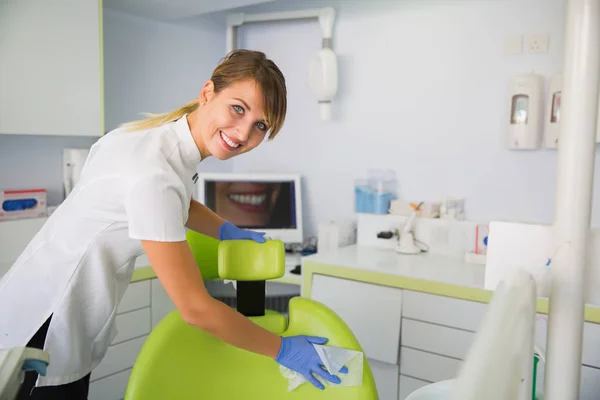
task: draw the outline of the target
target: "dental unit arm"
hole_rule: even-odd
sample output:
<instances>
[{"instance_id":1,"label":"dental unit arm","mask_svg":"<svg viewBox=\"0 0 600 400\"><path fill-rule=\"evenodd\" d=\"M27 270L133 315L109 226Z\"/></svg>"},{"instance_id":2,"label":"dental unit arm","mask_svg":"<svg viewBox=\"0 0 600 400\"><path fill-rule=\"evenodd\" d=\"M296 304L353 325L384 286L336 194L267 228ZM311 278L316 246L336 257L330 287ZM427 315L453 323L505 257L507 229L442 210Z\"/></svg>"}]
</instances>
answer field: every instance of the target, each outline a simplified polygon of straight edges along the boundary
<instances>
[{"instance_id":1,"label":"dental unit arm","mask_svg":"<svg viewBox=\"0 0 600 400\"><path fill-rule=\"evenodd\" d=\"M228 15L226 37L228 53L237 47L237 28L245 24L264 23L278 21L289 21L314 19L318 21L322 34L321 48L314 52L308 60L306 80L308 88L318 102L319 108L319 113L321 120L332 120L332 102L338 91L338 65L337 56L333 49L333 37L336 14L335 9L331 7L301 10L251 14L243 13L233 13Z\"/></svg>"},{"instance_id":2,"label":"dental unit arm","mask_svg":"<svg viewBox=\"0 0 600 400\"><path fill-rule=\"evenodd\" d=\"M35 370L40 375L45 376L47 366L49 362L49 354L43 350L27 347L19 347L4 350L0 350L0 399L12 400L16 398L25 376L25 371Z\"/></svg>"}]
</instances>

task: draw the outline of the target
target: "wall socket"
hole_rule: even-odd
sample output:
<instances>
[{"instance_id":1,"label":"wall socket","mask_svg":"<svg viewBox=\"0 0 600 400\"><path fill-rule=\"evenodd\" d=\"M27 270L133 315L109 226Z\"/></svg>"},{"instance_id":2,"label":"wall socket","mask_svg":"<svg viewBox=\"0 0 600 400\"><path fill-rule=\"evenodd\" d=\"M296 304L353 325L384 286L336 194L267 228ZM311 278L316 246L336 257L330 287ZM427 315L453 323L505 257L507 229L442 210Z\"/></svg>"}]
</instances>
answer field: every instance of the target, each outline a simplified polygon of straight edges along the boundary
<instances>
[{"instance_id":1,"label":"wall socket","mask_svg":"<svg viewBox=\"0 0 600 400\"><path fill-rule=\"evenodd\" d=\"M527 37L527 43L526 41L527 48L528 53L544 53L548 51L549 43L549 35L545 34L537 34L535 35L531 35Z\"/></svg>"}]
</instances>

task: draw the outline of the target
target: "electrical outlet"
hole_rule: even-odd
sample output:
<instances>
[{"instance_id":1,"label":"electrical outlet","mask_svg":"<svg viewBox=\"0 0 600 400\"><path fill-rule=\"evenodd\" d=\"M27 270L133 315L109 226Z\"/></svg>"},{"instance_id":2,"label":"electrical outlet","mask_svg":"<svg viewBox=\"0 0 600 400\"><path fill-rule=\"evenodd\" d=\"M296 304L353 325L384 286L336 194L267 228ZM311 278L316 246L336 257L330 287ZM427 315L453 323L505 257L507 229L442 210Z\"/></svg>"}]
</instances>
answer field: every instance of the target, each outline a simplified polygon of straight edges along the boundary
<instances>
[{"instance_id":1,"label":"electrical outlet","mask_svg":"<svg viewBox=\"0 0 600 400\"><path fill-rule=\"evenodd\" d=\"M549 36L546 34L537 34L535 35L530 35L527 40L527 48L528 52L533 53L544 53L548 51L549 43Z\"/></svg>"}]
</instances>

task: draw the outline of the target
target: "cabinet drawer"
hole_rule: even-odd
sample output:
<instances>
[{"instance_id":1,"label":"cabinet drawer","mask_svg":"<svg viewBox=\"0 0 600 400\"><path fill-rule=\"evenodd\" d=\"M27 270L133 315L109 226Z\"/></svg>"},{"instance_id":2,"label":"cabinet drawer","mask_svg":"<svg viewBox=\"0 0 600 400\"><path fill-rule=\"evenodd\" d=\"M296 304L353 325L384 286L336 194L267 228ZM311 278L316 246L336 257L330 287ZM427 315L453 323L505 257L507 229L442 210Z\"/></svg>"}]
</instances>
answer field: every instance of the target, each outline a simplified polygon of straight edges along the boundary
<instances>
[{"instance_id":1,"label":"cabinet drawer","mask_svg":"<svg viewBox=\"0 0 600 400\"><path fill-rule=\"evenodd\" d=\"M115 344L149 334L151 329L151 313L150 306L142 309L122 314L116 315L116 325L118 333L111 344Z\"/></svg>"},{"instance_id":2,"label":"cabinet drawer","mask_svg":"<svg viewBox=\"0 0 600 400\"><path fill-rule=\"evenodd\" d=\"M389 364L369 359L368 361L372 371L377 389L379 399L384 400L391 399L396 400L398 397L398 391L399 369L398 365L394 364Z\"/></svg>"},{"instance_id":3,"label":"cabinet drawer","mask_svg":"<svg viewBox=\"0 0 600 400\"><path fill-rule=\"evenodd\" d=\"M399 383L399 393L398 400L404 400L412 393L422 387L431 383L426 381L425 381L406 376L400 374Z\"/></svg>"},{"instance_id":4,"label":"cabinet drawer","mask_svg":"<svg viewBox=\"0 0 600 400\"><path fill-rule=\"evenodd\" d=\"M311 298L328 306L346 322L358 340L368 358L391 364L398 364L398 357L402 304L402 290L384 286L319 275L313 275Z\"/></svg>"},{"instance_id":5,"label":"cabinet drawer","mask_svg":"<svg viewBox=\"0 0 600 400\"><path fill-rule=\"evenodd\" d=\"M402 323L401 345L403 346L460 359L464 359L474 339L476 334L472 332L424 322L403 318Z\"/></svg>"},{"instance_id":6,"label":"cabinet drawer","mask_svg":"<svg viewBox=\"0 0 600 400\"><path fill-rule=\"evenodd\" d=\"M600 324L585 322L584 324L582 350L582 364L593 367L600 368ZM536 334L535 336L536 342L544 351L547 347L547 333L548 319L547 315L538 314L536 320Z\"/></svg>"},{"instance_id":7,"label":"cabinet drawer","mask_svg":"<svg viewBox=\"0 0 600 400\"><path fill-rule=\"evenodd\" d=\"M129 378L131 373L131 369L129 369L119 373L100 379L90 383L89 392L89 400L120 400L124 398Z\"/></svg>"},{"instance_id":8,"label":"cabinet drawer","mask_svg":"<svg viewBox=\"0 0 600 400\"><path fill-rule=\"evenodd\" d=\"M420 321L429 322L470 331L477 331L487 308L487 304L424 293L405 290L403 298L403 317L409 318Z\"/></svg>"},{"instance_id":9,"label":"cabinet drawer","mask_svg":"<svg viewBox=\"0 0 600 400\"><path fill-rule=\"evenodd\" d=\"M584 323L583 342L582 363L586 365L595 367L600 368L600 325L593 323L588 323ZM600 391L598 396L600 399Z\"/></svg>"},{"instance_id":10,"label":"cabinet drawer","mask_svg":"<svg viewBox=\"0 0 600 400\"><path fill-rule=\"evenodd\" d=\"M600 369L584 366L583 365L581 371L580 384L581 382L580 391L580 400L598 400L600 397Z\"/></svg>"},{"instance_id":11,"label":"cabinet drawer","mask_svg":"<svg viewBox=\"0 0 600 400\"><path fill-rule=\"evenodd\" d=\"M118 314L150 306L150 281L146 280L146 281L135 282L130 284L125 292L117 310Z\"/></svg>"},{"instance_id":12,"label":"cabinet drawer","mask_svg":"<svg viewBox=\"0 0 600 400\"><path fill-rule=\"evenodd\" d=\"M117 344L109 347L106 355L102 361L94 370L91 376L91 380L94 381L112 374L123 371L129 368L132 368L143 345L147 337L147 335L139 338Z\"/></svg>"},{"instance_id":13,"label":"cabinet drawer","mask_svg":"<svg viewBox=\"0 0 600 400\"><path fill-rule=\"evenodd\" d=\"M400 355L400 373L418 379L430 382L435 382L443 380L455 378L459 371L462 362L459 360L426 352L409 348L402 347Z\"/></svg>"}]
</instances>

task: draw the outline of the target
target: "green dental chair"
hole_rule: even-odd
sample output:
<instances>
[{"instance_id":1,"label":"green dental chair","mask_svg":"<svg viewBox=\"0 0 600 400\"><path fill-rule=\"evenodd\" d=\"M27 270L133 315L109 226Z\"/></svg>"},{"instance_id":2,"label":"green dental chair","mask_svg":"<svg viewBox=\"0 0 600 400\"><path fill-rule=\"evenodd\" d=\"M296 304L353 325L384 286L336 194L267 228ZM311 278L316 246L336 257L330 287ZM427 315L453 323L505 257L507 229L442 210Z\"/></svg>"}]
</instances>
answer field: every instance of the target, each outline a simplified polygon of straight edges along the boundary
<instances>
[{"instance_id":1,"label":"green dental chair","mask_svg":"<svg viewBox=\"0 0 600 400\"><path fill-rule=\"evenodd\" d=\"M290 399L317 400L373 400L378 398L372 372L364 356L362 386L339 386L332 384L321 391L307 382L288 392L288 380L281 373L279 364L269 358L239 349L219 340L199 329L184 322L177 310L173 310L152 331L139 354L132 371L124 400L235 399L285 400ZM296 297L289 302L289 325L285 316L273 311L265 310L265 280L278 278L284 275L285 255L283 242L270 240L262 244L244 240L221 242L189 230L187 238L204 280L219 279L237 280L237 310L255 323L275 333L285 336L303 335L320 336L330 338L326 345L362 351L359 343L349 328L332 310L317 302L306 298Z\"/></svg>"}]
</instances>

